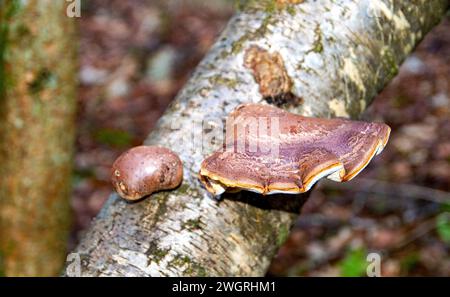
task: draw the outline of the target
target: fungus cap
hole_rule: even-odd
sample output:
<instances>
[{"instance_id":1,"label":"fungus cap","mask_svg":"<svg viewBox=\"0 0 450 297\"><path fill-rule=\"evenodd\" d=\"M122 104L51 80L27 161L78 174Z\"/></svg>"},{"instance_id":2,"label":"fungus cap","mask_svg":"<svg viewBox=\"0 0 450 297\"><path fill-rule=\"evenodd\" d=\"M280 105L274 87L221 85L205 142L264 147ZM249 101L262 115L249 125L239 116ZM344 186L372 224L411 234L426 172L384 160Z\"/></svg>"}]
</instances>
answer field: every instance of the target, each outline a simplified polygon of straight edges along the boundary
<instances>
[{"instance_id":1,"label":"fungus cap","mask_svg":"<svg viewBox=\"0 0 450 297\"><path fill-rule=\"evenodd\" d=\"M263 194L288 193L294 194L308 191L319 179L326 177L335 181L342 182L350 180L365 168L372 158L383 150L389 138L390 127L383 123L371 123L338 118L330 119L306 117L294 114L272 106L259 104L245 104L237 107L228 117L224 148L212 154L202 162L199 177L201 181L209 192L219 195L225 191L248 190Z\"/></svg>"},{"instance_id":2,"label":"fungus cap","mask_svg":"<svg viewBox=\"0 0 450 297\"><path fill-rule=\"evenodd\" d=\"M127 200L137 200L143 197L151 194L157 191L171 189L176 187L181 183L183 176L183 169L181 160L174 152L164 147L152 146L137 146L125 152L117 158L113 164L111 177L112 183L117 193L123 198Z\"/></svg>"}]
</instances>

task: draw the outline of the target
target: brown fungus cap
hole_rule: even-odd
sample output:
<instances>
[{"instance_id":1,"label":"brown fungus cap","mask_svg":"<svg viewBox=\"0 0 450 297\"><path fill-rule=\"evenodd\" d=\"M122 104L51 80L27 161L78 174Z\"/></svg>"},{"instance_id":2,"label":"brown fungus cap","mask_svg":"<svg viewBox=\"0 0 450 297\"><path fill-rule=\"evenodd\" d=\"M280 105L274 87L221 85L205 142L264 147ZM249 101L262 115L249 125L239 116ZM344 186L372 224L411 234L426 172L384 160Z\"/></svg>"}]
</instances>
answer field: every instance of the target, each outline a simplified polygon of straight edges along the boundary
<instances>
[{"instance_id":1,"label":"brown fungus cap","mask_svg":"<svg viewBox=\"0 0 450 297\"><path fill-rule=\"evenodd\" d=\"M137 146L121 154L113 164L111 178L114 188L121 197L127 200L136 200L160 190L172 189L176 187L181 183L183 176L183 169L181 160L174 152L166 148L155 146Z\"/></svg>"},{"instance_id":2,"label":"brown fungus cap","mask_svg":"<svg viewBox=\"0 0 450 297\"><path fill-rule=\"evenodd\" d=\"M351 180L369 163L372 158L383 150L389 138L390 128L384 123L370 123L337 118L330 119L306 117L293 114L272 106L257 104L246 104L238 107L230 114L227 120L226 139L224 149L214 153L202 162L199 175L202 182L210 193L218 195L226 191L238 191L243 189L264 194L285 193L302 193L308 191L320 178L324 177L341 182Z\"/></svg>"}]
</instances>

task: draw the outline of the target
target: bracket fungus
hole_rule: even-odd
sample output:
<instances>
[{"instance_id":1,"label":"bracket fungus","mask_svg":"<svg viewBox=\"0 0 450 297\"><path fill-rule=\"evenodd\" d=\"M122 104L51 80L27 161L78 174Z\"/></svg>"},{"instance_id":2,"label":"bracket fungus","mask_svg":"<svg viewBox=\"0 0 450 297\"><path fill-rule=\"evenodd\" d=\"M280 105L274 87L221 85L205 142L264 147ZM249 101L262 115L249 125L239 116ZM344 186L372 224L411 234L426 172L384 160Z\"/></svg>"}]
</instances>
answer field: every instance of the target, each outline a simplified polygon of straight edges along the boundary
<instances>
[{"instance_id":1,"label":"bracket fungus","mask_svg":"<svg viewBox=\"0 0 450 297\"><path fill-rule=\"evenodd\" d=\"M130 149L119 156L113 164L111 177L112 183L117 193L123 198L130 201L137 200L158 191L176 188L182 182L183 174L183 167L180 158L172 151L164 147L152 146L139 146Z\"/></svg>"},{"instance_id":2,"label":"bracket fungus","mask_svg":"<svg viewBox=\"0 0 450 297\"><path fill-rule=\"evenodd\" d=\"M226 191L234 191L247 190L263 194L288 193L292 194L306 192L320 179L324 177L340 182L351 180L368 164L373 157L381 152L387 143L390 132L390 127L382 123L369 123L338 118L332 119L306 117L294 114L272 106L259 104L245 104L238 107L228 116L224 146L221 150L217 151L208 157L202 162L199 177L208 191L215 195L219 195Z\"/></svg>"}]
</instances>

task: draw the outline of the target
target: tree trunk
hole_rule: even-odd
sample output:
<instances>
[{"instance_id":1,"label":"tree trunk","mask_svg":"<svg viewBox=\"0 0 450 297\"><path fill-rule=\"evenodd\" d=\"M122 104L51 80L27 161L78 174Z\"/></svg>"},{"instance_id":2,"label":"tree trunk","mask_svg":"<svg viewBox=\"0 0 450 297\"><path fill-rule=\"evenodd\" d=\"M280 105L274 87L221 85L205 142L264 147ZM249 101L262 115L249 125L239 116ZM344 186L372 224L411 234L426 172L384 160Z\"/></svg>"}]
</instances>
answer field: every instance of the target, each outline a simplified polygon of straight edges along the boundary
<instances>
[{"instance_id":1,"label":"tree trunk","mask_svg":"<svg viewBox=\"0 0 450 297\"><path fill-rule=\"evenodd\" d=\"M8 0L0 2L0 176L0 259L1 273L8 276L50 276L59 274L64 264L70 220L69 204L74 130L76 75L76 39L74 21L66 16L66 2L49 0L31 1Z\"/></svg>"},{"instance_id":2,"label":"tree trunk","mask_svg":"<svg viewBox=\"0 0 450 297\"><path fill-rule=\"evenodd\" d=\"M113 193L76 250L81 260L81 274L88 276L124 275L129 276L181 276L198 275L219 276L264 275L274 255L287 236L291 226L297 217L306 195L265 197L245 192L226 195L220 202L210 198L197 179L200 162L218 146L205 143L205 139L211 139L210 131L221 124L226 115L241 103L266 101L307 116L330 117L335 116L358 117L377 93L396 73L400 63L422 38L443 16L447 7L447 0L396 1L392 0L361 0L283 1L267 0L263 1L248 1L232 19L220 37L150 135L146 143L166 146L177 152L184 163L184 182L178 189L159 193L137 203L127 203ZM75 262L69 262L65 274L73 275Z\"/></svg>"}]
</instances>

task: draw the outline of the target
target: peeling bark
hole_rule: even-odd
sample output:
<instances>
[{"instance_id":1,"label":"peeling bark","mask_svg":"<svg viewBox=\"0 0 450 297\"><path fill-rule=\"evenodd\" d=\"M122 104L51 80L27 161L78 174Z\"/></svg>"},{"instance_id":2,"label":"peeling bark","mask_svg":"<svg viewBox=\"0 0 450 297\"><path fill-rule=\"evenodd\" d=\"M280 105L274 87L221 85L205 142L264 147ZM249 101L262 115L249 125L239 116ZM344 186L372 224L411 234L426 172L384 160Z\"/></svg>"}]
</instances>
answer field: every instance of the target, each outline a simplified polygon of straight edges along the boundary
<instances>
[{"instance_id":1,"label":"peeling bark","mask_svg":"<svg viewBox=\"0 0 450 297\"><path fill-rule=\"evenodd\" d=\"M262 49L257 46L251 46L245 51L244 60L244 66L251 70L254 78L259 86L259 92L267 103L275 105L279 107L291 105L297 106L301 103L302 99L294 95L291 91L293 84L286 70L283 59L278 52L270 53L266 50Z\"/></svg>"},{"instance_id":2,"label":"peeling bark","mask_svg":"<svg viewBox=\"0 0 450 297\"><path fill-rule=\"evenodd\" d=\"M0 2L0 213L0 258L1 274L9 276L52 276L58 274L64 264L70 221L69 205L74 128L76 76L76 39L74 21L65 15L66 5L65 1L30 1L9 0Z\"/></svg>"},{"instance_id":3,"label":"peeling bark","mask_svg":"<svg viewBox=\"0 0 450 297\"><path fill-rule=\"evenodd\" d=\"M231 20L218 40L147 139L146 143L167 146L179 154L184 164L184 182L178 189L157 194L146 200L134 204L126 203L113 194L109 199L76 250L81 258L81 274L88 276L125 275L129 276L244 275L263 276L274 254L285 239L290 227L297 217L307 195L264 197L249 193L226 194L222 201L211 199L198 180L197 175L202 160L218 147L202 143L201 132L204 138L213 137L208 132L211 127L220 126L228 113L241 103L260 102L265 99L253 70L245 66L244 58L248 48L257 47L273 56L274 52L283 61L285 73L291 82L290 93L299 98L303 98L303 102L284 106L290 111L309 116L327 117L340 116L357 118L376 94L395 74L400 63L422 38L443 16L447 7L447 0L422 0L410 1L376 0L350 1L346 0L298 1L250 1ZM72 263L68 263L66 275L71 275Z\"/></svg>"}]
</instances>

